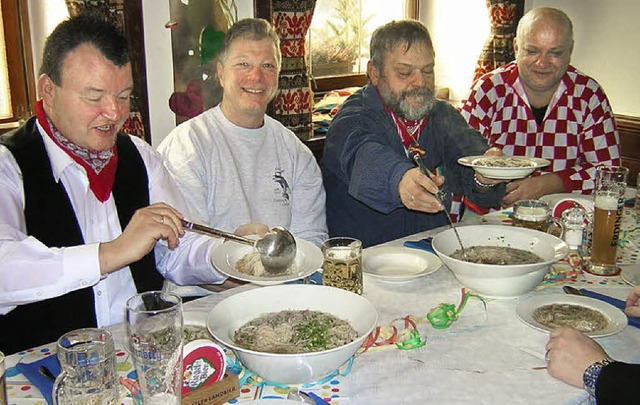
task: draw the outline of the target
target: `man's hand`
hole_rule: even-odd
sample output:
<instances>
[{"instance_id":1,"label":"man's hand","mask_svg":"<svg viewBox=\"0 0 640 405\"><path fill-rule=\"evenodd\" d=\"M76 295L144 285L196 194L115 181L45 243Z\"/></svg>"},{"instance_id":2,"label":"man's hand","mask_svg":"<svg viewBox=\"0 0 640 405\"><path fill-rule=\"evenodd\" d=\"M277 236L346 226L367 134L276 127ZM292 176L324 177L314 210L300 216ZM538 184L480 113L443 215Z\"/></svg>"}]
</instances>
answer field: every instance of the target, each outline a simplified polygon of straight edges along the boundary
<instances>
[{"instance_id":1,"label":"man's hand","mask_svg":"<svg viewBox=\"0 0 640 405\"><path fill-rule=\"evenodd\" d=\"M628 316L635 317L640 317L640 286L636 286L631 292L628 297L626 301L626 307L624 311Z\"/></svg>"},{"instance_id":2,"label":"man's hand","mask_svg":"<svg viewBox=\"0 0 640 405\"><path fill-rule=\"evenodd\" d=\"M183 215L178 211L165 203L157 203L136 211L121 235L112 241L100 244L99 255L101 274L107 274L122 268L142 258L153 249L159 240L165 240L170 249L174 249L179 245L179 240L184 234L182 223Z\"/></svg>"},{"instance_id":3,"label":"man's hand","mask_svg":"<svg viewBox=\"0 0 640 405\"><path fill-rule=\"evenodd\" d=\"M598 343L576 330L568 327L554 329L550 334L550 339L546 345L548 366L547 369L550 375L560 380L577 387L583 388L583 374L587 367L595 362L600 361L608 357L606 353Z\"/></svg>"},{"instance_id":4,"label":"man's hand","mask_svg":"<svg viewBox=\"0 0 640 405\"><path fill-rule=\"evenodd\" d=\"M507 184L505 197L502 202L504 208L511 206L520 200L533 199L538 199L545 195L564 192L564 187L561 178L557 175L552 173L531 177L531 176L523 179L515 180Z\"/></svg>"},{"instance_id":5,"label":"man's hand","mask_svg":"<svg viewBox=\"0 0 640 405\"><path fill-rule=\"evenodd\" d=\"M444 182L444 177L440 176L434 176L433 181L420 172L419 168L414 168L407 171L402 178L398 186L398 192L402 202L409 209L431 213L436 213L443 209L442 205L439 201L433 194L437 193L438 189Z\"/></svg>"}]
</instances>

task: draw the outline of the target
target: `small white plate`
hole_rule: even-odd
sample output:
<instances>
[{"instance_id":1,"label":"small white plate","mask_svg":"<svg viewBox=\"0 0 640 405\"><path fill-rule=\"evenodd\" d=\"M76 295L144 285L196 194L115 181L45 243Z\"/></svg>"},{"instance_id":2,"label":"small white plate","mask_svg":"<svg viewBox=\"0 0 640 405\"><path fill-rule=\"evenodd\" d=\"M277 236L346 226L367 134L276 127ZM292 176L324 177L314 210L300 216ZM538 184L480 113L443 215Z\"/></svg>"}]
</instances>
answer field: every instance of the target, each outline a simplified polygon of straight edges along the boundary
<instances>
[{"instance_id":1,"label":"small white plate","mask_svg":"<svg viewBox=\"0 0 640 405\"><path fill-rule=\"evenodd\" d=\"M472 168L480 174L488 178L512 180L526 177L538 169L549 165L550 161L540 158L502 155L504 156L471 156L459 158L458 163ZM508 160L513 160L528 164L525 166L486 166L478 164L486 159Z\"/></svg>"},{"instance_id":2,"label":"small white plate","mask_svg":"<svg viewBox=\"0 0 640 405\"><path fill-rule=\"evenodd\" d=\"M297 280L309 276L322 267L323 261L323 255L319 248L313 244L305 240L296 238L297 252L294 260L295 272L278 275L255 276L239 272L235 269L236 262L247 254L254 252L254 247L233 241L227 241L216 247L211 252L210 259L214 267L223 274L236 279L264 286L282 284L286 282Z\"/></svg>"},{"instance_id":3,"label":"small white plate","mask_svg":"<svg viewBox=\"0 0 640 405\"><path fill-rule=\"evenodd\" d=\"M637 264L632 266L621 266L622 269L620 274L622 279L627 283L634 287L640 285L640 266Z\"/></svg>"},{"instance_id":4,"label":"small white plate","mask_svg":"<svg viewBox=\"0 0 640 405\"><path fill-rule=\"evenodd\" d=\"M565 294L541 294L527 298L519 302L516 309L516 314L519 319L526 324L536 329L543 331L550 331L550 329L535 320L533 314L536 309L543 306L553 304L567 304L578 305L592 309L600 312L609 319L609 323L607 327L601 330L588 333L585 334L594 338L612 335L621 332L627 325L628 321L626 315L619 309L605 302L593 298L581 296Z\"/></svg>"},{"instance_id":5,"label":"small white plate","mask_svg":"<svg viewBox=\"0 0 640 405\"><path fill-rule=\"evenodd\" d=\"M436 255L422 250L403 247L375 247L363 250L363 271L367 274L385 281L398 282L403 282L435 272L442 266L442 262Z\"/></svg>"}]
</instances>

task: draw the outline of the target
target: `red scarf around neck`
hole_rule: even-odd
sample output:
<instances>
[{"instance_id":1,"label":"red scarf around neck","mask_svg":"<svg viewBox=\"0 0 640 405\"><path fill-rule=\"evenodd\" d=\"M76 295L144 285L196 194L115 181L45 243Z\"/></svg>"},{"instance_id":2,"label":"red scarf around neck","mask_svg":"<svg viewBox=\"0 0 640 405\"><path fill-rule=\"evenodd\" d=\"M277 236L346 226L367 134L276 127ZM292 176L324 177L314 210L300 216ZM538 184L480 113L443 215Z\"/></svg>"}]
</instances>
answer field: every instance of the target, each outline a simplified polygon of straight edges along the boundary
<instances>
[{"instance_id":1,"label":"red scarf around neck","mask_svg":"<svg viewBox=\"0 0 640 405\"><path fill-rule=\"evenodd\" d=\"M90 188L97 199L103 203L110 197L115 179L115 175L117 167L117 149L114 145L112 149L113 155L103 167L98 171L88 162L84 158L77 155L64 144L64 142L60 142L54 134L54 130L61 138L65 138L50 122L45 113L42 100L39 100L36 104L36 117L38 122L52 141L64 151L76 162L84 168L87 174ZM85 149L74 144L75 148L81 150L84 156L95 157L98 152Z\"/></svg>"}]
</instances>

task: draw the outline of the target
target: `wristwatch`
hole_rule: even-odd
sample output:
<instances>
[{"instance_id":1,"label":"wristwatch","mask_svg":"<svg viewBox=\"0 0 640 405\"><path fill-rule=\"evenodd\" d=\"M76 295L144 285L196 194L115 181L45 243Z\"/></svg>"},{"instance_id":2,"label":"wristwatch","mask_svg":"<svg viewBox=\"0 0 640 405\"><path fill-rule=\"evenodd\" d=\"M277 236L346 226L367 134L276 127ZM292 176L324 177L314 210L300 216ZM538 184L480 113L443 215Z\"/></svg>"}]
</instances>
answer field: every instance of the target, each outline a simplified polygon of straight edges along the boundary
<instances>
[{"instance_id":1,"label":"wristwatch","mask_svg":"<svg viewBox=\"0 0 640 405\"><path fill-rule=\"evenodd\" d=\"M607 365L615 361L610 358L606 358L602 360L594 363L587 367L583 375L583 380L584 388L588 393L591 396L595 397L596 384L599 376L603 368Z\"/></svg>"}]
</instances>

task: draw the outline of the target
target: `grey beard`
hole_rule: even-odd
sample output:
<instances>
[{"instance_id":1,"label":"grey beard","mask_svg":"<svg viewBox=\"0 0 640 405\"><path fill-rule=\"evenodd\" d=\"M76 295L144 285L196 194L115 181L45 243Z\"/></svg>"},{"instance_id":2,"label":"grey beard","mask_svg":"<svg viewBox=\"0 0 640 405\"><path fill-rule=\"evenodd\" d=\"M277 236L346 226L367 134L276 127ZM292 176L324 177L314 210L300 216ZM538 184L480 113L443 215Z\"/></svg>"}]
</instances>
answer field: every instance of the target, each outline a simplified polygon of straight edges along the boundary
<instances>
[{"instance_id":1,"label":"grey beard","mask_svg":"<svg viewBox=\"0 0 640 405\"><path fill-rule=\"evenodd\" d=\"M421 88L408 91L398 94L388 90L389 89L381 89L380 93L384 101L391 110L397 115L405 119L415 121L427 117L433 109L436 103L436 99L433 92L427 88ZM406 102L406 98L410 96L417 96L422 97L424 101L420 107L414 107Z\"/></svg>"}]
</instances>

